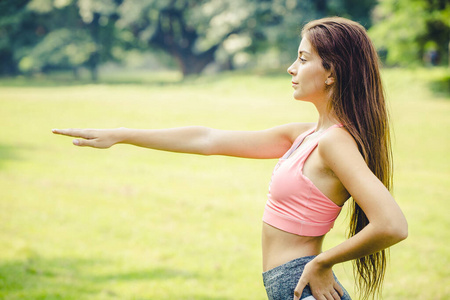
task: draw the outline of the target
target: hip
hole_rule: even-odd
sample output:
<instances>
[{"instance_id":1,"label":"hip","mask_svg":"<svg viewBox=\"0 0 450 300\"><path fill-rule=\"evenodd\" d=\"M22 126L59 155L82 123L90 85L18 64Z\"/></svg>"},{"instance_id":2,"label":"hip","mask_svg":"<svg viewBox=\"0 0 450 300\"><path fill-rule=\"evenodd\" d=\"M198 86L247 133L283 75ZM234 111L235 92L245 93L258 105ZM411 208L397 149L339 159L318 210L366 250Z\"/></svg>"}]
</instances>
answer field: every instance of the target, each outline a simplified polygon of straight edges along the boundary
<instances>
[{"instance_id":1,"label":"hip","mask_svg":"<svg viewBox=\"0 0 450 300\"><path fill-rule=\"evenodd\" d=\"M292 300L294 296L294 291L303 272L305 265L312 260L316 256L305 256L290 261L284 264L267 271L262 274L264 284L267 294L269 300ZM300 299L315 299L312 295L310 288L306 286ZM339 283L338 279L334 276L339 285L344 289L344 295L340 300L351 300L350 296L343 286Z\"/></svg>"}]
</instances>

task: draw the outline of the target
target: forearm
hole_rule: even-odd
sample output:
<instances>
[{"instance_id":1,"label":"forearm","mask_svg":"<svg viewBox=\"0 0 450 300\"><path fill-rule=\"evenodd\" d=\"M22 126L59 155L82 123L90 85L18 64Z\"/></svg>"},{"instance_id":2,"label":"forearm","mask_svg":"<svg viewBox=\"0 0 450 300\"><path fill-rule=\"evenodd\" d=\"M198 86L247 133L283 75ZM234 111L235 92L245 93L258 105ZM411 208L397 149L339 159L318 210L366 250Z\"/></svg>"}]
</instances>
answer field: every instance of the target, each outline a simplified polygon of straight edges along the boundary
<instances>
[{"instance_id":1,"label":"forearm","mask_svg":"<svg viewBox=\"0 0 450 300\"><path fill-rule=\"evenodd\" d=\"M166 151L208 155L208 138L210 130L209 128L200 126L190 126L188 127L184 127L168 129L135 129L121 128L116 130L117 143L128 144L148 148Z\"/></svg>"},{"instance_id":2,"label":"forearm","mask_svg":"<svg viewBox=\"0 0 450 300\"><path fill-rule=\"evenodd\" d=\"M344 242L322 253L317 257L317 261L323 266L327 267L331 267L335 264L363 257L387 248L397 243L406 238L407 233L392 229L384 228L369 223L366 227L357 234Z\"/></svg>"},{"instance_id":3,"label":"forearm","mask_svg":"<svg viewBox=\"0 0 450 300\"><path fill-rule=\"evenodd\" d=\"M211 129L205 127L195 126L183 127L171 129L158 129L154 130L118 128L116 129L53 129L52 133L57 134L74 137L73 144L77 146L100 148L108 148L119 143L136 145L137 146L166 151L190 153L197 154L210 154Z\"/></svg>"}]
</instances>

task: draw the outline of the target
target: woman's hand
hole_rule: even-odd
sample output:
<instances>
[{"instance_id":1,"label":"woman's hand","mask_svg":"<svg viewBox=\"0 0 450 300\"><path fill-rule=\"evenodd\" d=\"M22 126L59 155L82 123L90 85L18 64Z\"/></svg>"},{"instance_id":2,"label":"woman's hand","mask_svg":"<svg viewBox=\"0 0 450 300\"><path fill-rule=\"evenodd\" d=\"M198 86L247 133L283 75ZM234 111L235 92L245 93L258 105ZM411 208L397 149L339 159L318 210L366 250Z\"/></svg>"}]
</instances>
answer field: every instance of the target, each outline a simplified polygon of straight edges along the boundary
<instances>
[{"instance_id":1,"label":"woman's hand","mask_svg":"<svg viewBox=\"0 0 450 300\"><path fill-rule=\"evenodd\" d=\"M338 300L344 295L343 290L339 284L335 280L332 271L331 267L321 266L317 261L317 259L314 259L305 266L304 270L295 290L294 295L294 300L298 300L301 296L304 289L308 284L310 288L315 299L320 300Z\"/></svg>"},{"instance_id":2,"label":"woman's hand","mask_svg":"<svg viewBox=\"0 0 450 300\"><path fill-rule=\"evenodd\" d=\"M87 146L96 148L100 148L104 149L112 146L120 141L118 133L119 129L54 129L51 131L55 134L59 134L73 137L82 138L80 139L74 139L73 144L77 146Z\"/></svg>"}]
</instances>

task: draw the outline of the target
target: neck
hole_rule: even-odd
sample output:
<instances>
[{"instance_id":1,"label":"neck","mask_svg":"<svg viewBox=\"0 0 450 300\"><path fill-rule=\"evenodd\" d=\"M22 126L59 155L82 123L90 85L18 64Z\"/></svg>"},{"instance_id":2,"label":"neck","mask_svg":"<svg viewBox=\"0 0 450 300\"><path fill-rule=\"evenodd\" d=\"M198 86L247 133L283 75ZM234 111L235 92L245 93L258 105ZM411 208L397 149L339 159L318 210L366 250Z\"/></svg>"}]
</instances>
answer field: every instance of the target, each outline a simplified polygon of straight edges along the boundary
<instances>
[{"instance_id":1,"label":"neck","mask_svg":"<svg viewBox=\"0 0 450 300\"><path fill-rule=\"evenodd\" d=\"M319 114L319 118L317 124L316 131L319 131L324 130L335 124L338 124L339 122L335 116L329 111L327 103L322 102L321 105L316 104L316 108Z\"/></svg>"}]
</instances>

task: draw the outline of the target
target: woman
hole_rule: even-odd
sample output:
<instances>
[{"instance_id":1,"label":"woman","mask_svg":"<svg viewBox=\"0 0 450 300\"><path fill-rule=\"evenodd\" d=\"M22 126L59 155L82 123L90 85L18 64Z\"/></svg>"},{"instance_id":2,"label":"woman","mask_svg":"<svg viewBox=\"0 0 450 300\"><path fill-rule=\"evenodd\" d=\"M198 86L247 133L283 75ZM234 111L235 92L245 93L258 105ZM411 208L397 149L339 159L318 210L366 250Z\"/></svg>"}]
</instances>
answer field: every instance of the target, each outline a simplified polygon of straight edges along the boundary
<instances>
[{"instance_id":1,"label":"woman","mask_svg":"<svg viewBox=\"0 0 450 300\"><path fill-rule=\"evenodd\" d=\"M407 237L407 221L389 191L392 175L388 119L378 65L377 55L363 27L352 21L337 17L312 21L304 27L296 61L287 70L292 77L293 97L297 100L312 102L319 114L318 122L288 124L261 131L227 131L196 126L162 130L108 129L104 130L54 129L54 133L83 138L73 140L74 145L107 148L118 143L124 143L161 150L208 155L222 155L251 158L281 158L274 170L269 188L269 197L264 211L262 237L264 281L269 299L351 299L332 272L332 267L338 263L354 260L362 299L380 293L386 264L385 249ZM322 245L325 235L331 228L341 208L351 196L353 213L350 224L349 239L329 250L322 252Z\"/></svg>"}]
</instances>

